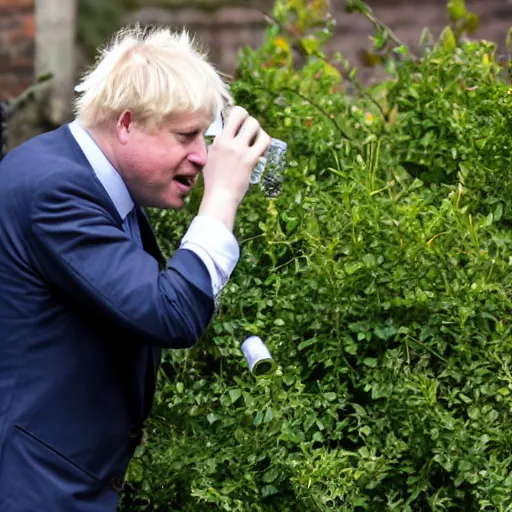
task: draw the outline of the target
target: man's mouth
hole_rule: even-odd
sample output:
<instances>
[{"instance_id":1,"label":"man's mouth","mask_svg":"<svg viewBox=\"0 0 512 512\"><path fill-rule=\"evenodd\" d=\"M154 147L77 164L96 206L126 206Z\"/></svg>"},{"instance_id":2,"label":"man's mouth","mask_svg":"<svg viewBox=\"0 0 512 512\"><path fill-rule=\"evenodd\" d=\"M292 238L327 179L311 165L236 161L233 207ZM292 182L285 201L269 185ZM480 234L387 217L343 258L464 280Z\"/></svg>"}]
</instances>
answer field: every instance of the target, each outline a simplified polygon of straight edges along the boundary
<instances>
[{"instance_id":1,"label":"man's mouth","mask_svg":"<svg viewBox=\"0 0 512 512\"><path fill-rule=\"evenodd\" d=\"M190 192L192 188L195 183L195 178L196 177L192 176L179 175L174 177L174 181L175 181L177 186L181 193L186 195Z\"/></svg>"},{"instance_id":2,"label":"man's mouth","mask_svg":"<svg viewBox=\"0 0 512 512\"><path fill-rule=\"evenodd\" d=\"M181 184L187 187L191 187L194 183L194 179L193 177L181 176L176 176L175 179L177 181Z\"/></svg>"}]
</instances>

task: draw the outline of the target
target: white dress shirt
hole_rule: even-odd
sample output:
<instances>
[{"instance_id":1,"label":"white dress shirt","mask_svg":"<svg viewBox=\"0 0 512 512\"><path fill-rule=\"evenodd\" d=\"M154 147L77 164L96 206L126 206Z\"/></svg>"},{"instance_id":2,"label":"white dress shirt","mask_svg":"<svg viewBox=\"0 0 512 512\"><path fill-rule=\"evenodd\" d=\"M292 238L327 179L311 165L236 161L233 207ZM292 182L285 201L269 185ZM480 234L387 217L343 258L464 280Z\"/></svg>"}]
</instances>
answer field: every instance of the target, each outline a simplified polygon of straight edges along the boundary
<instances>
[{"instance_id":1,"label":"white dress shirt","mask_svg":"<svg viewBox=\"0 0 512 512\"><path fill-rule=\"evenodd\" d=\"M207 268L211 278L213 295L217 296L226 284L240 256L239 246L232 232L220 221L211 217L198 215L193 220L180 243L180 248L191 250L202 260ZM88 132L75 119L69 126L71 132L90 164L99 180L110 197L123 221L135 205L131 196L122 178L103 153Z\"/></svg>"}]
</instances>

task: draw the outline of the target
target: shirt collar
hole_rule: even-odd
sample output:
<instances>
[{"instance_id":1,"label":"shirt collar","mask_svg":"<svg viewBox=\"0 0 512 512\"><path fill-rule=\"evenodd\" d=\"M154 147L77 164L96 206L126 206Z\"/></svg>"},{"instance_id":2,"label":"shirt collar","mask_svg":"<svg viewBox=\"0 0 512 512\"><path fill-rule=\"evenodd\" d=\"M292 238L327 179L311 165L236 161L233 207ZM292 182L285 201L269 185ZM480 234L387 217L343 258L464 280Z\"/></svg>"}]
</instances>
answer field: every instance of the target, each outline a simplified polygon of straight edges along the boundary
<instances>
[{"instance_id":1,"label":"shirt collar","mask_svg":"<svg viewBox=\"0 0 512 512\"><path fill-rule=\"evenodd\" d=\"M75 120L68 125L71 132L90 164L99 180L112 200L119 214L123 220L133 208L135 206L130 194L122 178L116 169L112 165L88 132L79 124L78 120Z\"/></svg>"}]
</instances>

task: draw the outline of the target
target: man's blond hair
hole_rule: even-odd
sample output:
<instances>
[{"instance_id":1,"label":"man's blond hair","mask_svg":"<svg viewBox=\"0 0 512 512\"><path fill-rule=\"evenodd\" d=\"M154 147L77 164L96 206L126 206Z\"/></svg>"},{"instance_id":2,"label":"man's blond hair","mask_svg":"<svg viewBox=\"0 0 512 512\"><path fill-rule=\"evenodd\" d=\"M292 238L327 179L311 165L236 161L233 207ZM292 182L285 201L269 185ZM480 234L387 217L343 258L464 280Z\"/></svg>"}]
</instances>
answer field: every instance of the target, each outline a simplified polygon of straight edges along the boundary
<instances>
[{"instance_id":1,"label":"man's blond hair","mask_svg":"<svg viewBox=\"0 0 512 512\"><path fill-rule=\"evenodd\" d=\"M99 54L95 65L85 73L76 89L79 94L74 103L74 114L85 127L97 127L108 122L115 121L127 110L131 111L135 122L150 130L156 127L169 115L204 111L214 117L231 99L227 85L194 40L187 31L173 32L167 27L153 28L144 28L137 26L123 28L114 35L111 41Z\"/></svg>"}]
</instances>

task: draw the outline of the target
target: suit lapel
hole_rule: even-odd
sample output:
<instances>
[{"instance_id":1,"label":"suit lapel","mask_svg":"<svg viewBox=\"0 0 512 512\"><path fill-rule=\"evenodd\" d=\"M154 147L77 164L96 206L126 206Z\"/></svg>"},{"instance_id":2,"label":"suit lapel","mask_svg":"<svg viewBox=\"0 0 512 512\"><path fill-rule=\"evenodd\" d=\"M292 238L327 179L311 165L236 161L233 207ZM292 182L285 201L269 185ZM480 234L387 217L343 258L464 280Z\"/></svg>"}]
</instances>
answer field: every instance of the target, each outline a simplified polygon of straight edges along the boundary
<instances>
[{"instance_id":1,"label":"suit lapel","mask_svg":"<svg viewBox=\"0 0 512 512\"><path fill-rule=\"evenodd\" d=\"M145 378L145 384L144 415L146 418L149 414L151 409L156 383L156 375L160 364L161 354L161 349L158 347L149 347L148 361ZM152 229L146 214L141 208L137 207L137 215L141 237L144 249L158 261L160 268L165 268L166 261L160 249L155 235Z\"/></svg>"},{"instance_id":2,"label":"suit lapel","mask_svg":"<svg viewBox=\"0 0 512 512\"><path fill-rule=\"evenodd\" d=\"M165 260L159 246L155 235L152 229L146 214L142 209L137 207L137 215L141 237L144 249L156 259L161 267L165 264Z\"/></svg>"}]
</instances>

